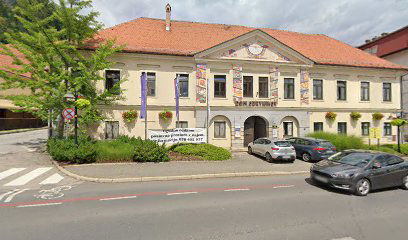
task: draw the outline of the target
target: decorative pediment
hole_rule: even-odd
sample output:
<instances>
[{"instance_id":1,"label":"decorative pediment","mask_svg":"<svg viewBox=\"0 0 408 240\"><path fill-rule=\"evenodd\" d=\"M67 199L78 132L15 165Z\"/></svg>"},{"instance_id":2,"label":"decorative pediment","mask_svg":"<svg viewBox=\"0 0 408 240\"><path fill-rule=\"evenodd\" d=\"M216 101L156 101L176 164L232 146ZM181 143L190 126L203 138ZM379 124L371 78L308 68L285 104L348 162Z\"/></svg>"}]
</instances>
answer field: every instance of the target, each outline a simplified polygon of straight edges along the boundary
<instances>
[{"instance_id":1,"label":"decorative pediment","mask_svg":"<svg viewBox=\"0 0 408 240\"><path fill-rule=\"evenodd\" d=\"M245 34L206 50L196 55L197 58L209 59L232 60L243 60L262 61L282 63L286 63L311 64L311 61L292 49L281 43L264 32L259 30L256 30L249 33Z\"/></svg>"}]
</instances>

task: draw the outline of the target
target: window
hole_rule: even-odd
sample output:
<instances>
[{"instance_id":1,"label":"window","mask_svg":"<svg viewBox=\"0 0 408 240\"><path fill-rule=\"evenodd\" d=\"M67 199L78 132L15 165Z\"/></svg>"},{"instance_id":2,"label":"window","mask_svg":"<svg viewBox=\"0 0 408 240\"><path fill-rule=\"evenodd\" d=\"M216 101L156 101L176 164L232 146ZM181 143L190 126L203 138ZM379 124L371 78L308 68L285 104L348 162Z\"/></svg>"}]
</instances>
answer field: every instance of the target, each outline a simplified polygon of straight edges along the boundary
<instances>
[{"instance_id":1,"label":"window","mask_svg":"<svg viewBox=\"0 0 408 240\"><path fill-rule=\"evenodd\" d=\"M313 99L316 100L322 100L323 98L323 80L318 79L314 79L313 82Z\"/></svg>"},{"instance_id":2,"label":"window","mask_svg":"<svg viewBox=\"0 0 408 240\"><path fill-rule=\"evenodd\" d=\"M292 78L285 78L284 81L284 99L294 99L294 79Z\"/></svg>"},{"instance_id":3,"label":"window","mask_svg":"<svg viewBox=\"0 0 408 240\"><path fill-rule=\"evenodd\" d=\"M361 124L362 134L363 136L367 136L369 135L370 123L368 122L362 122Z\"/></svg>"},{"instance_id":4,"label":"window","mask_svg":"<svg viewBox=\"0 0 408 240\"><path fill-rule=\"evenodd\" d=\"M369 101L370 99L370 83L368 82L361 82L361 101Z\"/></svg>"},{"instance_id":5,"label":"window","mask_svg":"<svg viewBox=\"0 0 408 240\"><path fill-rule=\"evenodd\" d=\"M391 136L392 134L392 128L391 123L384 123L384 136Z\"/></svg>"},{"instance_id":6,"label":"window","mask_svg":"<svg viewBox=\"0 0 408 240\"><path fill-rule=\"evenodd\" d=\"M147 75L147 96L155 96L156 94L156 73L150 72L148 72Z\"/></svg>"},{"instance_id":7,"label":"window","mask_svg":"<svg viewBox=\"0 0 408 240\"><path fill-rule=\"evenodd\" d=\"M186 121L177 121L176 124L176 128L188 128L188 122Z\"/></svg>"},{"instance_id":8,"label":"window","mask_svg":"<svg viewBox=\"0 0 408 240\"><path fill-rule=\"evenodd\" d=\"M287 136L293 136L293 122L283 122L284 134L285 138Z\"/></svg>"},{"instance_id":9,"label":"window","mask_svg":"<svg viewBox=\"0 0 408 240\"><path fill-rule=\"evenodd\" d=\"M120 71L118 70L106 70L105 75L105 89L111 93L114 94L119 95L120 93L120 88L119 84L120 80Z\"/></svg>"},{"instance_id":10,"label":"window","mask_svg":"<svg viewBox=\"0 0 408 240\"><path fill-rule=\"evenodd\" d=\"M227 97L226 96L226 76L224 75L215 75L214 78L214 97L223 98Z\"/></svg>"},{"instance_id":11,"label":"window","mask_svg":"<svg viewBox=\"0 0 408 240\"><path fill-rule=\"evenodd\" d=\"M226 136L226 122L214 122L214 138L225 138Z\"/></svg>"},{"instance_id":12,"label":"window","mask_svg":"<svg viewBox=\"0 0 408 240\"><path fill-rule=\"evenodd\" d=\"M253 77L251 76L244 76L243 79L243 96L246 97L253 97Z\"/></svg>"},{"instance_id":13,"label":"window","mask_svg":"<svg viewBox=\"0 0 408 240\"><path fill-rule=\"evenodd\" d=\"M396 156L391 155L387 155L386 157L387 161L387 164L388 166L398 164L404 161L405 160L403 160L400 158Z\"/></svg>"},{"instance_id":14,"label":"window","mask_svg":"<svg viewBox=\"0 0 408 240\"><path fill-rule=\"evenodd\" d=\"M189 80L189 75L187 74L179 74L178 77L179 77L179 81L178 85L179 89L179 96L182 97L188 97L189 87L188 88Z\"/></svg>"},{"instance_id":15,"label":"window","mask_svg":"<svg viewBox=\"0 0 408 240\"><path fill-rule=\"evenodd\" d=\"M119 122L117 121L106 121L105 124L105 138L108 139L114 139L118 137L119 135Z\"/></svg>"},{"instance_id":16,"label":"window","mask_svg":"<svg viewBox=\"0 0 408 240\"><path fill-rule=\"evenodd\" d=\"M323 131L323 122L314 122L314 132Z\"/></svg>"},{"instance_id":17,"label":"window","mask_svg":"<svg viewBox=\"0 0 408 240\"><path fill-rule=\"evenodd\" d=\"M345 134L346 136L347 132L347 123L345 122L338 122L338 133L341 134Z\"/></svg>"},{"instance_id":18,"label":"window","mask_svg":"<svg viewBox=\"0 0 408 240\"><path fill-rule=\"evenodd\" d=\"M391 96L392 98L391 91L391 83L383 83L383 101L391 101Z\"/></svg>"},{"instance_id":19,"label":"window","mask_svg":"<svg viewBox=\"0 0 408 240\"><path fill-rule=\"evenodd\" d=\"M268 81L269 81L268 77L259 77L259 98L266 98L270 97L268 96L269 90Z\"/></svg>"},{"instance_id":20,"label":"window","mask_svg":"<svg viewBox=\"0 0 408 240\"><path fill-rule=\"evenodd\" d=\"M337 100L346 100L346 81L337 81Z\"/></svg>"}]
</instances>

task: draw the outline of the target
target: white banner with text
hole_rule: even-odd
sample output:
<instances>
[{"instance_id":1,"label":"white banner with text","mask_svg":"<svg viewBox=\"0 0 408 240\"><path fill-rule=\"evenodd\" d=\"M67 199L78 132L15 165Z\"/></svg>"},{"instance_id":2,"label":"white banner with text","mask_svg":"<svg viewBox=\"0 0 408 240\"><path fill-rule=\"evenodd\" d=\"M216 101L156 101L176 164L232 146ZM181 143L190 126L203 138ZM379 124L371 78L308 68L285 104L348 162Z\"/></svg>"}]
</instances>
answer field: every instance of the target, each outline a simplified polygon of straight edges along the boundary
<instances>
[{"instance_id":1,"label":"white banner with text","mask_svg":"<svg viewBox=\"0 0 408 240\"><path fill-rule=\"evenodd\" d=\"M207 138L206 133L206 128L175 128L177 129L159 130L148 130L148 139L155 141L161 144L163 143L168 144L173 144L182 142L187 143L206 143Z\"/></svg>"}]
</instances>

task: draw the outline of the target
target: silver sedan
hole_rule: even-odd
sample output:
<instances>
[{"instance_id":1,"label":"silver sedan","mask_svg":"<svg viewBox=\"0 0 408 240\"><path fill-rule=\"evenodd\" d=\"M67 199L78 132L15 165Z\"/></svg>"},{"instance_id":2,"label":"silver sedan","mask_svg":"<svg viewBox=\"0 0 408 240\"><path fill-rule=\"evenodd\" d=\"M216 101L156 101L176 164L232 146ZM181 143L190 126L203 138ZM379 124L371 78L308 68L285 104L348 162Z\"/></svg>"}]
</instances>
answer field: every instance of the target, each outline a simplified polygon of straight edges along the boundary
<instances>
[{"instance_id":1,"label":"silver sedan","mask_svg":"<svg viewBox=\"0 0 408 240\"><path fill-rule=\"evenodd\" d=\"M296 160L296 153L294 148L289 141L281 140L274 140L266 138L260 138L248 144L248 154L256 154L260 156L265 157L268 162L274 161L276 160L292 162Z\"/></svg>"}]
</instances>

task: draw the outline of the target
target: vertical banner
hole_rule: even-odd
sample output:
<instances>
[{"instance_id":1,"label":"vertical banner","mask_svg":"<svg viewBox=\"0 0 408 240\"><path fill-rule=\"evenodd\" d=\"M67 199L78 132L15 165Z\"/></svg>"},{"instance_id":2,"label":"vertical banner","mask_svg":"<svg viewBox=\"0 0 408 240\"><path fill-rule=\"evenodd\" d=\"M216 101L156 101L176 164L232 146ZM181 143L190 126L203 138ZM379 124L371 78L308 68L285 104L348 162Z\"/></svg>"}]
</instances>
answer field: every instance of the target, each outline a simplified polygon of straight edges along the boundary
<instances>
[{"instance_id":1,"label":"vertical banner","mask_svg":"<svg viewBox=\"0 0 408 240\"><path fill-rule=\"evenodd\" d=\"M233 70L233 96L234 102L242 100L243 95L243 91L242 74L242 66L238 65L234 65L232 66Z\"/></svg>"},{"instance_id":2,"label":"vertical banner","mask_svg":"<svg viewBox=\"0 0 408 240\"><path fill-rule=\"evenodd\" d=\"M196 101L200 103L206 103L207 89L206 65L207 64L197 64L196 71L196 79L197 83L196 90Z\"/></svg>"},{"instance_id":3,"label":"vertical banner","mask_svg":"<svg viewBox=\"0 0 408 240\"><path fill-rule=\"evenodd\" d=\"M146 107L147 101L146 103L147 97L147 77L146 72L143 72L141 76L141 106L140 117L141 119L145 119L146 117L146 113L147 105Z\"/></svg>"},{"instance_id":4,"label":"vertical banner","mask_svg":"<svg viewBox=\"0 0 408 240\"><path fill-rule=\"evenodd\" d=\"M176 74L176 78L174 80L175 96L175 101L176 118L178 122L179 120L179 74Z\"/></svg>"},{"instance_id":5,"label":"vertical banner","mask_svg":"<svg viewBox=\"0 0 408 240\"><path fill-rule=\"evenodd\" d=\"M300 94L301 104L309 104L309 85L310 79L308 71L305 70L301 70L300 73Z\"/></svg>"},{"instance_id":6,"label":"vertical banner","mask_svg":"<svg viewBox=\"0 0 408 240\"><path fill-rule=\"evenodd\" d=\"M270 66L269 70L270 80L270 97L272 101L277 102L278 102L278 83L279 71L278 67L276 67Z\"/></svg>"}]
</instances>

